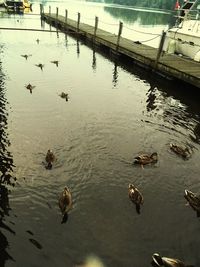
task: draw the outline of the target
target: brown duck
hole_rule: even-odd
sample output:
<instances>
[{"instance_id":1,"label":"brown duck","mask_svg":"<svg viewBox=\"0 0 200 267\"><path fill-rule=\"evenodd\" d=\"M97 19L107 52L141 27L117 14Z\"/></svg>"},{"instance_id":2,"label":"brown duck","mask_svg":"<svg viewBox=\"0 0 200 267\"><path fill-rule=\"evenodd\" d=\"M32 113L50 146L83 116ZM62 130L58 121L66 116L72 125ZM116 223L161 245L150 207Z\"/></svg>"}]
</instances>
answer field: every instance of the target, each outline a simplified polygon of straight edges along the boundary
<instances>
[{"instance_id":1,"label":"brown duck","mask_svg":"<svg viewBox=\"0 0 200 267\"><path fill-rule=\"evenodd\" d=\"M185 159L189 157L190 156L190 152L188 148L186 147L182 147L178 145L171 143L170 145L170 149L177 154Z\"/></svg>"},{"instance_id":2,"label":"brown duck","mask_svg":"<svg viewBox=\"0 0 200 267\"><path fill-rule=\"evenodd\" d=\"M59 198L59 203L58 203L63 216L63 218L62 222L66 222L68 215L69 210L72 208L72 196L70 191L68 187L66 186L65 185L64 189Z\"/></svg>"},{"instance_id":3,"label":"brown duck","mask_svg":"<svg viewBox=\"0 0 200 267\"><path fill-rule=\"evenodd\" d=\"M55 156L52 150L49 149L47 152L45 159L47 164L46 168L49 169L51 169L54 161L55 161Z\"/></svg>"},{"instance_id":4,"label":"brown duck","mask_svg":"<svg viewBox=\"0 0 200 267\"><path fill-rule=\"evenodd\" d=\"M138 189L132 184L129 184L128 190L128 194L130 199L136 206L136 210L139 214L140 212L140 206L143 205L144 201L144 199L142 195Z\"/></svg>"},{"instance_id":5,"label":"brown duck","mask_svg":"<svg viewBox=\"0 0 200 267\"><path fill-rule=\"evenodd\" d=\"M134 158L134 163L136 164L140 164L143 168L143 165L154 163L156 163L158 160L158 154L155 152L149 155L150 154L143 154L139 155Z\"/></svg>"}]
</instances>

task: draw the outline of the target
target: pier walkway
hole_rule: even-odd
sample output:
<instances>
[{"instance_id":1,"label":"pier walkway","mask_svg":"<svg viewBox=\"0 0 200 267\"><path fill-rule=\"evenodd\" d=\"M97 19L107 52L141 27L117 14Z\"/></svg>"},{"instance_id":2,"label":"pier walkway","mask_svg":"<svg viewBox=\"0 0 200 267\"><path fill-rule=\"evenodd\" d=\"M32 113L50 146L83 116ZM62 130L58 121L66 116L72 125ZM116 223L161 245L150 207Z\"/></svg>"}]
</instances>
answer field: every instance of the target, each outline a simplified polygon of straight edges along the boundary
<instances>
[{"instance_id":1,"label":"pier walkway","mask_svg":"<svg viewBox=\"0 0 200 267\"><path fill-rule=\"evenodd\" d=\"M167 77L175 78L190 84L196 87L200 88L200 63L181 57L177 55L168 54L162 51L162 36L159 48L154 48L143 44L137 43L127 39L120 36L120 27L119 30L119 35L112 34L108 32L84 23L67 18L67 13L65 17L57 14L59 13L54 14L41 12L41 19L63 32L71 32L76 33L82 38L84 38L101 47L102 46L110 50L111 52L116 53L120 56L125 56L130 58L134 63L138 64L148 70L157 72Z\"/></svg>"}]
</instances>

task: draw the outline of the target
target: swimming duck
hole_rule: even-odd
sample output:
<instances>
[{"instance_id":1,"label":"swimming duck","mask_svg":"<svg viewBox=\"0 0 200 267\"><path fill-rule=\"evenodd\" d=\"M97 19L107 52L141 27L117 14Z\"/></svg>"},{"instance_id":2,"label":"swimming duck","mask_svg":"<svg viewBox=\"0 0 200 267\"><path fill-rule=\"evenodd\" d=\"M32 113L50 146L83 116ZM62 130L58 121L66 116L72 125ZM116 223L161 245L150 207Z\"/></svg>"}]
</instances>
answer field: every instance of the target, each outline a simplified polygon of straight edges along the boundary
<instances>
[{"instance_id":1,"label":"swimming duck","mask_svg":"<svg viewBox=\"0 0 200 267\"><path fill-rule=\"evenodd\" d=\"M66 93L62 92L59 96L62 98L66 99L67 102L69 99L68 93Z\"/></svg>"},{"instance_id":2,"label":"swimming duck","mask_svg":"<svg viewBox=\"0 0 200 267\"><path fill-rule=\"evenodd\" d=\"M36 41L39 45L40 40L38 39L36 39Z\"/></svg>"},{"instance_id":3,"label":"swimming duck","mask_svg":"<svg viewBox=\"0 0 200 267\"><path fill-rule=\"evenodd\" d=\"M136 164L140 164L141 166L152 163L156 163L158 160L158 154L155 152L149 155L147 154L142 154L135 157L134 159L134 163Z\"/></svg>"},{"instance_id":4,"label":"swimming duck","mask_svg":"<svg viewBox=\"0 0 200 267\"><path fill-rule=\"evenodd\" d=\"M52 167L52 165L55 160L55 156L52 150L49 149L47 152L45 159L47 163L47 164L46 168L49 169L53 168Z\"/></svg>"},{"instance_id":5,"label":"swimming duck","mask_svg":"<svg viewBox=\"0 0 200 267\"><path fill-rule=\"evenodd\" d=\"M34 86L29 83L30 84L24 86L29 90L30 90L30 93L32 93L32 90L36 87Z\"/></svg>"},{"instance_id":6,"label":"swimming duck","mask_svg":"<svg viewBox=\"0 0 200 267\"><path fill-rule=\"evenodd\" d=\"M58 68L58 65L59 61L53 60L55 61L51 61L51 63L55 64Z\"/></svg>"},{"instance_id":7,"label":"swimming duck","mask_svg":"<svg viewBox=\"0 0 200 267\"><path fill-rule=\"evenodd\" d=\"M171 143L170 145L170 149L176 153L177 154L181 156L186 159L187 158L189 157L190 153L189 149L186 147L184 148L175 144Z\"/></svg>"},{"instance_id":8,"label":"swimming duck","mask_svg":"<svg viewBox=\"0 0 200 267\"><path fill-rule=\"evenodd\" d=\"M187 200L189 205L194 209L192 210L195 210L197 214L197 217L200 217L200 196L198 196L192 192L188 190L185 190L184 196L186 200Z\"/></svg>"},{"instance_id":9,"label":"swimming duck","mask_svg":"<svg viewBox=\"0 0 200 267\"><path fill-rule=\"evenodd\" d=\"M69 211L72 207L72 196L70 191L68 187L66 186L61 194L59 198L59 206L61 211L63 215L63 220L62 222L66 221L68 214Z\"/></svg>"},{"instance_id":10,"label":"swimming duck","mask_svg":"<svg viewBox=\"0 0 200 267\"><path fill-rule=\"evenodd\" d=\"M34 64L41 69L42 70L43 70L44 64L38 63L40 64Z\"/></svg>"},{"instance_id":11,"label":"swimming duck","mask_svg":"<svg viewBox=\"0 0 200 267\"><path fill-rule=\"evenodd\" d=\"M167 267L188 267L190 266L186 265L181 261L177 259L169 258L165 257L161 257L158 253L154 253L152 257L153 258L152 265L152 266L157 267L162 267L160 266Z\"/></svg>"},{"instance_id":12,"label":"swimming duck","mask_svg":"<svg viewBox=\"0 0 200 267\"><path fill-rule=\"evenodd\" d=\"M23 57L27 60L28 57L33 56L31 55L23 54L25 55L20 55Z\"/></svg>"},{"instance_id":13,"label":"swimming duck","mask_svg":"<svg viewBox=\"0 0 200 267\"><path fill-rule=\"evenodd\" d=\"M136 204L136 209L139 214L140 212L140 204L141 206L144 202L144 199L142 195L138 189L132 184L129 184L128 192L129 198L130 198L132 202Z\"/></svg>"}]
</instances>

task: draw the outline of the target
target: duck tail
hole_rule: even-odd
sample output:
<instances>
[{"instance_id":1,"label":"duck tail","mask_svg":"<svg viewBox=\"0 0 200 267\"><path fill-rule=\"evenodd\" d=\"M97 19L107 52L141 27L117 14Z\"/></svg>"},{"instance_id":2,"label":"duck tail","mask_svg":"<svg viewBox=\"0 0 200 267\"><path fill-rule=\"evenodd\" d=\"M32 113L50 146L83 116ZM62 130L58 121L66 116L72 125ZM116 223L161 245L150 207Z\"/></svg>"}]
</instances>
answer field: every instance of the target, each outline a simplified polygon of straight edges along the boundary
<instances>
[{"instance_id":1,"label":"duck tail","mask_svg":"<svg viewBox=\"0 0 200 267\"><path fill-rule=\"evenodd\" d=\"M50 162L48 162L47 167L47 169L52 169L52 163Z\"/></svg>"}]
</instances>

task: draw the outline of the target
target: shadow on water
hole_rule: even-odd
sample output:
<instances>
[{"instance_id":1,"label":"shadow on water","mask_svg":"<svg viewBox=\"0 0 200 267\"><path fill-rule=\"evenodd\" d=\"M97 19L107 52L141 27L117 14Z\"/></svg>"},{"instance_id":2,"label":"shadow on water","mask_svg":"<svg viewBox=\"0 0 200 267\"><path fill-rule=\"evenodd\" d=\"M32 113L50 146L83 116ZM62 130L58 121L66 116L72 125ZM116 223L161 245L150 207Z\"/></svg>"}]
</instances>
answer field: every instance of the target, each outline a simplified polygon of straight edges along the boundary
<instances>
[{"instance_id":1,"label":"shadow on water","mask_svg":"<svg viewBox=\"0 0 200 267\"><path fill-rule=\"evenodd\" d=\"M9 193L8 186L14 186L15 179L12 175L13 167L14 167L12 155L8 150L10 143L8 139L8 136L6 132L7 126L7 117L6 106L7 102L5 98L4 81L4 75L2 74L1 61L0 63L0 229L3 229L13 234L16 234L10 227L6 225L5 220L5 216L9 216L10 207L9 204ZM6 260L13 260L12 255L11 257L7 251L8 247L8 242L6 236L0 230L0 249L1 253L0 262L0 266L4 267Z\"/></svg>"}]
</instances>

